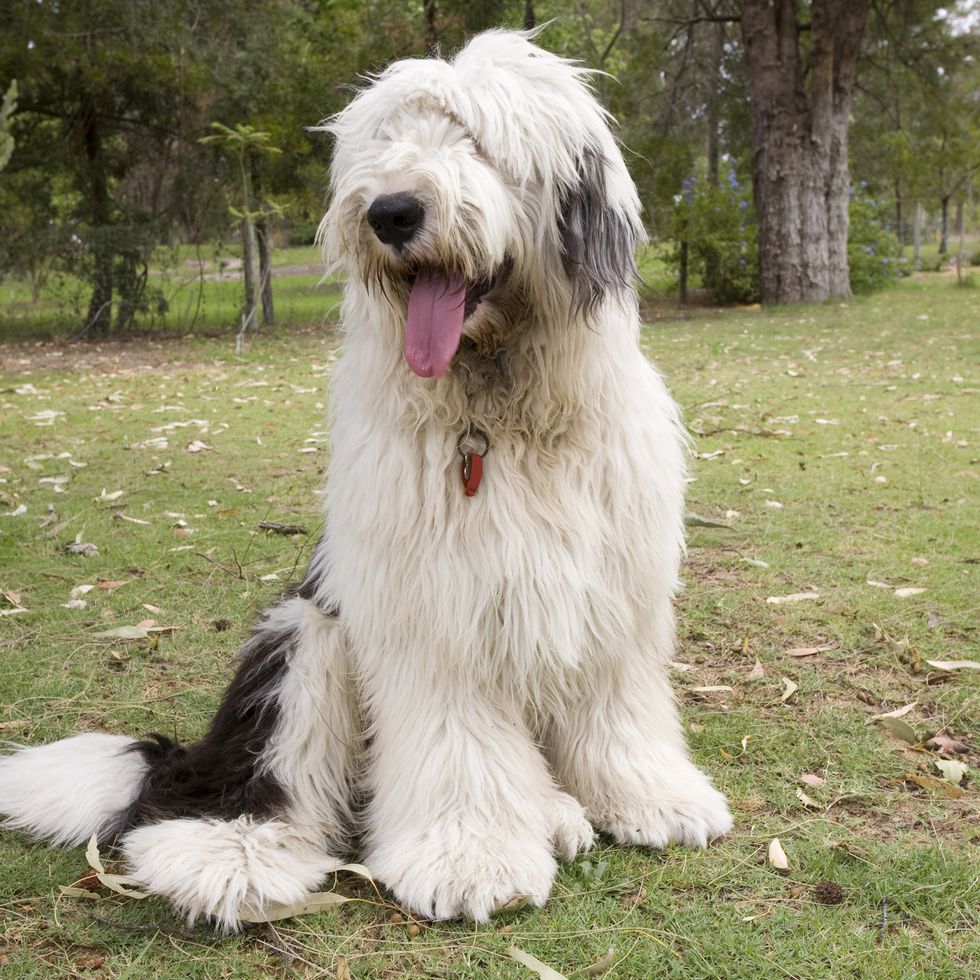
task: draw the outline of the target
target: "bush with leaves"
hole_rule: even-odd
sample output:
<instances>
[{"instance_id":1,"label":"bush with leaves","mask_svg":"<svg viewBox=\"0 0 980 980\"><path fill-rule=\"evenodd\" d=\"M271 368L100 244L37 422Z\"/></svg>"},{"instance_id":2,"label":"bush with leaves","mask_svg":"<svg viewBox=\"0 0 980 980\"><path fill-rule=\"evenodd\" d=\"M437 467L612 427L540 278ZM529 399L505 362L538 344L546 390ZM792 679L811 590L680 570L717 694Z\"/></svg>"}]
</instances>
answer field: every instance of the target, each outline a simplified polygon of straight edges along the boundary
<instances>
[{"instance_id":1,"label":"bush with leaves","mask_svg":"<svg viewBox=\"0 0 980 980\"><path fill-rule=\"evenodd\" d=\"M701 275L703 284L719 303L752 303L758 299L758 254L756 226L750 191L738 177L734 159L726 160L726 174L717 186L700 175L691 175L684 180L681 193L675 196L672 226L672 237L676 245L671 259L679 268L682 244L686 244L688 252L688 272Z\"/></svg>"},{"instance_id":2,"label":"bush with leaves","mask_svg":"<svg viewBox=\"0 0 980 980\"><path fill-rule=\"evenodd\" d=\"M867 293L883 287L897 278L909 274L907 261L901 254L900 244L896 236L888 227L888 216L885 208L868 193L865 183L861 182L857 187L852 188L849 206L848 260L851 288L854 293Z\"/></svg>"}]
</instances>

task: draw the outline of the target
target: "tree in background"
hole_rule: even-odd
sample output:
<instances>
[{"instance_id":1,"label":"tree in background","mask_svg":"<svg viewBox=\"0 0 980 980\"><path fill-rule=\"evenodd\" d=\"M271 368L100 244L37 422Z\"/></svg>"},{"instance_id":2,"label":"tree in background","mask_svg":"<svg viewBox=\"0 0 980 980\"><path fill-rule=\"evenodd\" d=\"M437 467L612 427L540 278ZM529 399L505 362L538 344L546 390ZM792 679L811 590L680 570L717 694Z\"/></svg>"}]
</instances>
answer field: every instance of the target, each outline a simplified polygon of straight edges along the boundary
<instances>
[{"instance_id":1,"label":"tree in background","mask_svg":"<svg viewBox=\"0 0 980 980\"><path fill-rule=\"evenodd\" d=\"M807 301L850 296L847 254L849 172L847 151L849 117L856 79L861 42L870 0L816 0L801 6L793 0L743 0L741 22L752 121L753 183L758 229L761 298L765 303Z\"/></svg>"}]
</instances>

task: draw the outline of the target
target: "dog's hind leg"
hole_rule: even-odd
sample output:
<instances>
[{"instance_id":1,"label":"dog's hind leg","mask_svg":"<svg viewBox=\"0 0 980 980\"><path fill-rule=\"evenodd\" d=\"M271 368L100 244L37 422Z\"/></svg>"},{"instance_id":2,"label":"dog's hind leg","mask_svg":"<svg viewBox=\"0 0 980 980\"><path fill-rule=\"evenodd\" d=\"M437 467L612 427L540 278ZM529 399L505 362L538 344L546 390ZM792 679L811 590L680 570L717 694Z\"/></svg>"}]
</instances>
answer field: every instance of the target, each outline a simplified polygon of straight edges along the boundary
<instances>
[{"instance_id":1,"label":"dog's hind leg","mask_svg":"<svg viewBox=\"0 0 980 980\"><path fill-rule=\"evenodd\" d=\"M124 818L131 828L121 836L121 848L133 876L150 891L167 896L190 919L211 918L227 930L256 915L268 903L292 903L317 886L349 850L358 759L359 725L343 630L335 615L322 610L312 599L297 595L272 608L243 651L240 668L204 740L186 750L164 747L170 758L148 776L143 792ZM151 743L143 749L152 758L159 750Z\"/></svg>"},{"instance_id":2,"label":"dog's hind leg","mask_svg":"<svg viewBox=\"0 0 980 980\"><path fill-rule=\"evenodd\" d=\"M349 848L360 735L344 632L335 614L317 604L311 589L302 589L270 610L241 652L238 670L204 739L185 748L158 736L142 742L109 735L82 735L46 746L21 750L0 761L0 813L8 814L8 824L61 843L80 843L94 832L104 839L117 838L132 874L150 891L167 896L191 919L214 918L223 928L233 928L269 902L294 902L339 864Z\"/></svg>"}]
</instances>

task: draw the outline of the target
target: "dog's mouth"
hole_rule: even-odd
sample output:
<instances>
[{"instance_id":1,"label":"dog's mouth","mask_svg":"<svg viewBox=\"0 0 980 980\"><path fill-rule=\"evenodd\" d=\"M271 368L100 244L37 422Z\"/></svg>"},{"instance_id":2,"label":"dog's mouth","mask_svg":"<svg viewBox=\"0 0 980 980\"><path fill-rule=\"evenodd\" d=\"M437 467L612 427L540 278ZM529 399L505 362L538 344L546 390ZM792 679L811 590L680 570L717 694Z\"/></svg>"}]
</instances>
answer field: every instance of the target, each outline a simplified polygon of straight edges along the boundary
<instances>
[{"instance_id":1,"label":"dog's mouth","mask_svg":"<svg viewBox=\"0 0 980 980\"><path fill-rule=\"evenodd\" d=\"M476 314L482 304L486 303L509 267L506 263L492 274L475 281L468 281L458 272L421 265L406 271L406 279L409 287L408 309L404 342L404 355L411 370L420 377L440 377L444 375L459 346L465 322Z\"/></svg>"}]
</instances>

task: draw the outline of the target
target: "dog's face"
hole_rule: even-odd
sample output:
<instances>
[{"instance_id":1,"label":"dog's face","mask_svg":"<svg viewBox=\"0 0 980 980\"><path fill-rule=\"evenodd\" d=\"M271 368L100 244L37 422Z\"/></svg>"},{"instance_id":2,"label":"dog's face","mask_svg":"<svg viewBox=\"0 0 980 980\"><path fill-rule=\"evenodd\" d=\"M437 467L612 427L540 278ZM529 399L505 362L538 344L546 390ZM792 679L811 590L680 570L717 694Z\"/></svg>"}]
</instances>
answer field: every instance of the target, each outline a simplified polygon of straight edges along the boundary
<instances>
[{"instance_id":1,"label":"dog's face","mask_svg":"<svg viewBox=\"0 0 980 980\"><path fill-rule=\"evenodd\" d=\"M451 63L435 59L399 62L389 68L326 127L337 136L332 172L333 201L320 229L328 256L404 315L404 354L411 369L422 377L443 375L464 335L489 346L530 309L592 310L611 290L633 288L633 247L640 232L636 194L601 110L583 81L584 71L534 46L521 33L491 32L475 38Z\"/></svg>"}]
</instances>

